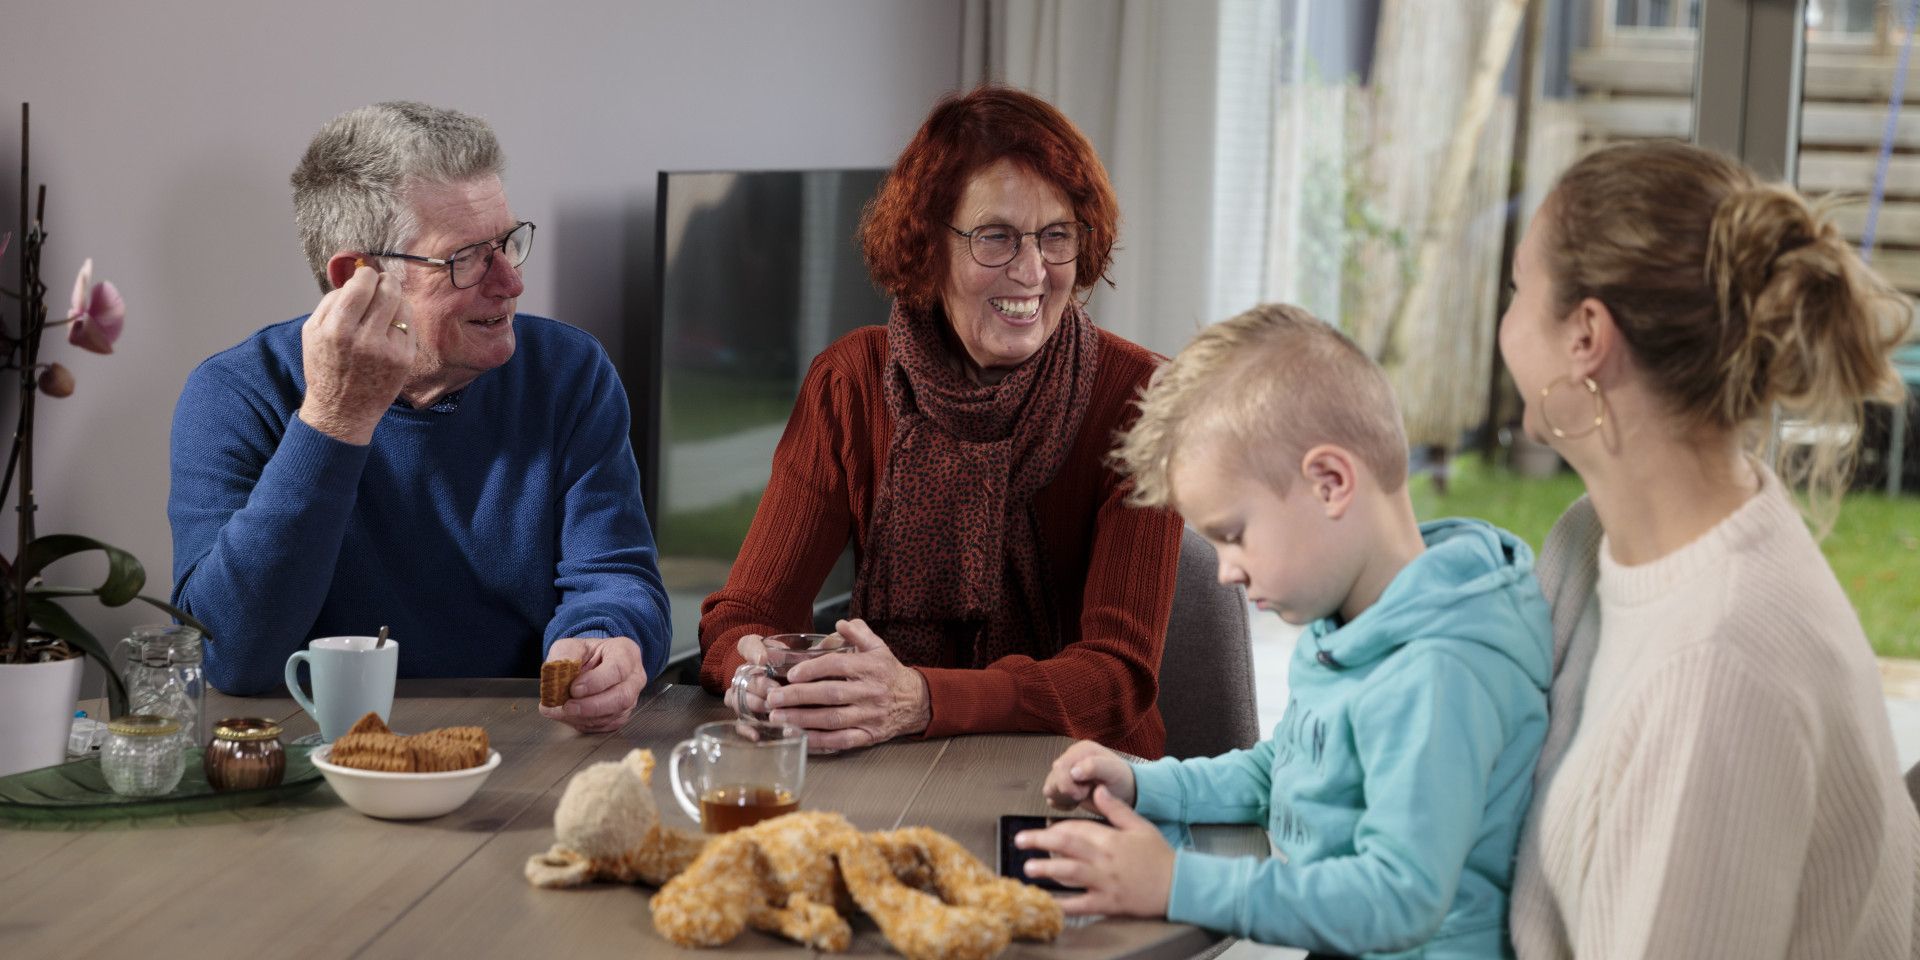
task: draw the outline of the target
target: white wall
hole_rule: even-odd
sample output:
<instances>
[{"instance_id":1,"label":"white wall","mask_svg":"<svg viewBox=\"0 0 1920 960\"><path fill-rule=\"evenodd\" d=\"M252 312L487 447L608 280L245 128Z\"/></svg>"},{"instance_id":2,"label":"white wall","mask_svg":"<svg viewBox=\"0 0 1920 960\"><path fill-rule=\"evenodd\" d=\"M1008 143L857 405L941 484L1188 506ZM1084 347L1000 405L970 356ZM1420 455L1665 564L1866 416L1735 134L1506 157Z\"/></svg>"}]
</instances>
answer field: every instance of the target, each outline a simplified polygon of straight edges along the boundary
<instances>
[{"instance_id":1,"label":"white wall","mask_svg":"<svg viewBox=\"0 0 1920 960\"><path fill-rule=\"evenodd\" d=\"M338 112L373 101L410 97L490 119L509 156L508 195L519 216L540 224L521 309L555 316L596 333L625 370L628 335L653 319L654 184L659 169L786 168L888 165L938 95L959 83L958 0L579 0L404 3L343 0L322 4L125 0L10 1L0 22L0 230L18 229L18 102L32 102L33 181L47 183L50 240L44 263L54 314L63 316L74 270L88 256L129 302L128 328L113 356L88 355L50 337L41 359L66 363L79 379L73 398L38 401L38 532L81 532L130 549L147 565L152 594L169 592L172 542L165 515L170 419L182 382L196 363L265 325L308 312L319 295L294 238L287 177L314 130ZM80 618L107 639L153 615L74 604ZM15 402L11 380L0 384L0 436L10 433ZM12 556L16 530L10 501L0 519L0 553ZM52 579L73 583L100 573L78 561L54 569ZM18 239L0 269L0 287L16 285ZM17 324L18 307L0 300L0 315Z\"/></svg>"}]
</instances>

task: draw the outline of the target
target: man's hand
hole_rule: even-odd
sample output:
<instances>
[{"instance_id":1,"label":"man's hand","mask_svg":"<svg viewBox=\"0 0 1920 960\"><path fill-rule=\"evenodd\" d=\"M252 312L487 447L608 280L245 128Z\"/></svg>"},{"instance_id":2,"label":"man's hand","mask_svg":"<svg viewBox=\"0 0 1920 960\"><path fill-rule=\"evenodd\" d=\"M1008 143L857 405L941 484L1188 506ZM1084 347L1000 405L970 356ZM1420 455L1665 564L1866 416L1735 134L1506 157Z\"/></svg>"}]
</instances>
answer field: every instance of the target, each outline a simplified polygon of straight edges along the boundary
<instances>
[{"instance_id":1,"label":"man's hand","mask_svg":"<svg viewBox=\"0 0 1920 960\"><path fill-rule=\"evenodd\" d=\"M556 640L549 651L548 660L580 660L583 668L570 689L571 700L560 707L540 707L542 715L565 723L584 733L594 734L614 731L626 722L648 680L638 643L626 637L603 638L564 638Z\"/></svg>"},{"instance_id":2,"label":"man's hand","mask_svg":"<svg viewBox=\"0 0 1920 960\"><path fill-rule=\"evenodd\" d=\"M344 442L360 445L370 444L377 423L399 395L415 357L416 345L411 327L412 311L401 292L401 276L362 266L343 285L325 294L302 328L302 361L307 390L298 414L310 427Z\"/></svg>"},{"instance_id":3,"label":"man's hand","mask_svg":"<svg viewBox=\"0 0 1920 960\"><path fill-rule=\"evenodd\" d=\"M1052 857L1026 860L1025 871L1029 877L1046 877L1086 891L1059 901L1065 913L1116 916L1164 917L1167 911L1176 855L1157 828L1102 785L1093 792L1093 806L1112 826L1088 820L1065 820L1043 830L1024 831L1014 836L1017 848L1047 850Z\"/></svg>"},{"instance_id":4,"label":"man's hand","mask_svg":"<svg viewBox=\"0 0 1920 960\"><path fill-rule=\"evenodd\" d=\"M884 641L861 620L841 620L834 631L852 643L852 650L803 662L788 670L787 685L771 690L766 696L772 722L793 724L807 729L810 752L834 752L866 746L926 730L931 720L930 694L923 674L898 662Z\"/></svg>"},{"instance_id":5,"label":"man's hand","mask_svg":"<svg viewBox=\"0 0 1920 960\"><path fill-rule=\"evenodd\" d=\"M1070 747L1053 762L1043 786L1043 795L1050 805L1058 809L1069 810L1077 807L1094 810L1093 792L1103 785L1122 802L1130 806L1134 803L1136 791L1135 779L1131 765L1109 749L1089 740L1081 740Z\"/></svg>"}]
</instances>

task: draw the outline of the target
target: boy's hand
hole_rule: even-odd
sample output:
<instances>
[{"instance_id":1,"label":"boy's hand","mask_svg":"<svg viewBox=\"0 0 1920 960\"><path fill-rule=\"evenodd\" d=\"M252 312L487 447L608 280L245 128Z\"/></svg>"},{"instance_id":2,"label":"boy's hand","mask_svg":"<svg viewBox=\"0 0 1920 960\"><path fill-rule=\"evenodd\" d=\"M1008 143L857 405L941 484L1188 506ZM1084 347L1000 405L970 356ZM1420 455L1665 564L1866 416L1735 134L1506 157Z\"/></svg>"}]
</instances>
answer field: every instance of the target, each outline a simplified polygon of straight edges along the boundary
<instances>
[{"instance_id":1,"label":"boy's hand","mask_svg":"<svg viewBox=\"0 0 1920 960\"><path fill-rule=\"evenodd\" d=\"M1119 916L1164 917L1167 911L1176 856L1157 828L1103 786L1093 790L1093 807L1110 821L1111 827L1086 820L1065 820L1043 830L1020 832L1015 838L1016 847L1050 851L1051 857L1026 860L1025 871L1029 877L1048 877L1066 885L1083 888L1085 892L1059 901L1065 913Z\"/></svg>"},{"instance_id":2,"label":"boy's hand","mask_svg":"<svg viewBox=\"0 0 1920 960\"><path fill-rule=\"evenodd\" d=\"M1136 784L1131 766L1112 751L1092 741L1084 740L1073 744L1055 760L1043 785L1043 794L1048 803L1057 809L1068 810L1079 808L1094 810L1092 795L1096 787L1105 786L1124 804L1130 806L1136 801Z\"/></svg>"}]
</instances>

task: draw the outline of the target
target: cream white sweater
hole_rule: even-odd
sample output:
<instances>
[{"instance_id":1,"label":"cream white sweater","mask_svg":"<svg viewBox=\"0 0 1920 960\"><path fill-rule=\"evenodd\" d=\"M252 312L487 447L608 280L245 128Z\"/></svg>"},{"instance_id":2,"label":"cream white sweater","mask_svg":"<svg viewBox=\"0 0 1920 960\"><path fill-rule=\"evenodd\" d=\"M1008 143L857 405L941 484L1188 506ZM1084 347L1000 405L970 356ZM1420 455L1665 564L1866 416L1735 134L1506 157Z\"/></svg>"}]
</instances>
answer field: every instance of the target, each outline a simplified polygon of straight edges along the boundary
<instances>
[{"instance_id":1,"label":"cream white sweater","mask_svg":"<svg viewBox=\"0 0 1920 960\"><path fill-rule=\"evenodd\" d=\"M1901 779L1875 663L1856 615L1779 481L1766 472L1762 491L1700 539L1659 560L1629 568L1610 561L1596 514L1584 497L1561 518L1545 545L1538 571L1554 612L1556 659L1550 726L1517 865L1510 926L1520 958L1792 958L1902 960L1920 956L1920 819Z\"/></svg>"}]
</instances>

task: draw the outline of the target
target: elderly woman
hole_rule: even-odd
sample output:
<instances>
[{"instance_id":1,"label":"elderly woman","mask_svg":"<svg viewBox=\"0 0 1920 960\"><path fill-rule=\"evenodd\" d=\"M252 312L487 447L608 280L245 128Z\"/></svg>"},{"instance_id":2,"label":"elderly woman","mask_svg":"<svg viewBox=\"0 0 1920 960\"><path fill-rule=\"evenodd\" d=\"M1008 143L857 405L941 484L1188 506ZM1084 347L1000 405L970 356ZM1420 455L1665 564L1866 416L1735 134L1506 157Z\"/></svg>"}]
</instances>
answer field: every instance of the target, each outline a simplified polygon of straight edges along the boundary
<instances>
[{"instance_id":1,"label":"elderly woman","mask_svg":"<svg viewBox=\"0 0 1920 960\"><path fill-rule=\"evenodd\" d=\"M703 686L720 693L740 665L763 658L763 635L808 629L812 600L850 538L858 558L851 620L838 626L855 650L796 666L765 701L775 719L808 728L814 750L849 749L903 736L1028 731L1088 738L1149 758L1163 753L1164 727L1155 705L1162 640L1170 609L1181 527L1177 514L1127 507L1122 479L1105 460L1157 358L1145 349L1095 327L1080 299L1107 270L1119 216L1106 173L1086 138L1055 107L1015 89L987 87L941 101L906 148L866 214L862 240L873 279L896 299L887 325L853 331L815 358L774 458L770 483L726 586L705 600L700 627Z\"/></svg>"},{"instance_id":2,"label":"elderly woman","mask_svg":"<svg viewBox=\"0 0 1920 960\"><path fill-rule=\"evenodd\" d=\"M1501 325L1500 348L1524 396L1526 432L1560 451L1588 489L1549 534L1538 571L1553 607L1558 657L1547 739L1517 866L1510 925L1520 958L1906 958L1914 956L1920 821L1901 781L1876 667L1861 626L1780 476L1746 451L1779 408L1821 424L1857 424L1863 401L1901 395L1888 355L1911 323L1908 304L1865 266L1834 224L1787 187L1764 183L1734 160L1682 143L1643 143L1609 148L1581 159L1561 177L1515 254L1513 301ZM1789 480L1804 476L1819 504L1841 491L1858 429L1832 429L1787 461Z\"/></svg>"}]
</instances>

